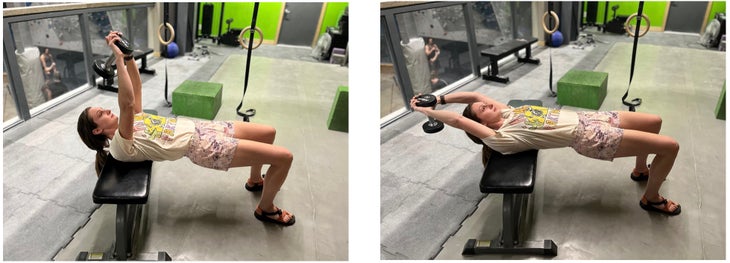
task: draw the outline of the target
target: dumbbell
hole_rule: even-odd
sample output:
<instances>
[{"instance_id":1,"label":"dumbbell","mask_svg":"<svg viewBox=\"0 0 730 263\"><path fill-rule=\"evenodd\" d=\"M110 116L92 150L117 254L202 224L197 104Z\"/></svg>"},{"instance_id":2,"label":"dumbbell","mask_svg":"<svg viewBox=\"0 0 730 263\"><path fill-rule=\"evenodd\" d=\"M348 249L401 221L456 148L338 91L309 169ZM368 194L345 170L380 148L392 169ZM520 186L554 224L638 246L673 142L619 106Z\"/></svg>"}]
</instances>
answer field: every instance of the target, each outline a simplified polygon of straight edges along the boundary
<instances>
[{"instance_id":1,"label":"dumbbell","mask_svg":"<svg viewBox=\"0 0 730 263\"><path fill-rule=\"evenodd\" d=\"M425 95L420 95L416 97L416 105L420 107L431 107L435 109L437 103L437 99L435 95L427 94L423 94ZM428 121L422 125L424 132L429 133L435 133L441 131L444 127L444 123L431 117L428 117Z\"/></svg>"},{"instance_id":2,"label":"dumbbell","mask_svg":"<svg viewBox=\"0 0 730 263\"><path fill-rule=\"evenodd\" d=\"M115 74L113 66L114 58L115 60L115 55L112 53L105 62L100 59L95 60L92 67L96 73L105 79L113 78ZM114 43L125 55L129 55L133 53L133 50L128 40L120 35L119 40Z\"/></svg>"}]
</instances>

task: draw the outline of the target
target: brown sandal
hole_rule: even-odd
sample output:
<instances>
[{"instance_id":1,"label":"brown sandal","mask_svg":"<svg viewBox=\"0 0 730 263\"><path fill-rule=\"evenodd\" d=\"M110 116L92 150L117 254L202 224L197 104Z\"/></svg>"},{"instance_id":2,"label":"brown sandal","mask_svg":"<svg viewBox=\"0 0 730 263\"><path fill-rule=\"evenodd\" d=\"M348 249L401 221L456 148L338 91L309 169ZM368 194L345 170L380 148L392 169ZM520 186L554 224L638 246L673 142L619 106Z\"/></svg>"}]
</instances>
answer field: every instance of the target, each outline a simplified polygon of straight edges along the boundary
<instances>
[{"instance_id":1,"label":"brown sandal","mask_svg":"<svg viewBox=\"0 0 730 263\"><path fill-rule=\"evenodd\" d=\"M258 205L254 213L255 217L259 220L265 222L273 223L285 226L289 226L295 224L295 216L287 211L278 208L273 212L266 212L261 209ZM284 221L285 214L290 216L289 221ZM279 216L276 218L272 218L268 216L273 216L277 215Z\"/></svg>"},{"instance_id":2,"label":"brown sandal","mask_svg":"<svg viewBox=\"0 0 730 263\"><path fill-rule=\"evenodd\" d=\"M657 212L665 214L672 216L677 215L681 213L681 206L673 201L672 201L660 196L663 201L656 202L652 202L648 201L644 195L640 202L640 206L645 210L653 212ZM672 211L668 210L672 204L676 205L676 209ZM655 207L663 204L663 208Z\"/></svg>"},{"instance_id":3,"label":"brown sandal","mask_svg":"<svg viewBox=\"0 0 730 263\"><path fill-rule=\"evenodd\" d=\"M259 182L251 182L251 181L250 177L244 185L245 189L249 191L254 192L262 191L264 184L264 180L263 180ZM263 179L265 176L265 174L263 174L262 177Z\"/></svg>"}]
</instances>

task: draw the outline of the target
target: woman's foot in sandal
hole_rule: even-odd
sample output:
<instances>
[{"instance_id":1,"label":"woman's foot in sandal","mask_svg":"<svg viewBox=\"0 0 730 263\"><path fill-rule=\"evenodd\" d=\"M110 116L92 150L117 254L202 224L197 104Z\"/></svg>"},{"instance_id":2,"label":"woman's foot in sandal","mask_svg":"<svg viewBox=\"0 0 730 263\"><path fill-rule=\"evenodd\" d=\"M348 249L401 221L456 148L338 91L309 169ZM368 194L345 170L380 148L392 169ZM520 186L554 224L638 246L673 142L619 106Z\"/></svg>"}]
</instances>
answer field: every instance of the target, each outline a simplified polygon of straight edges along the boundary
<instances>
[{"instance_id":1,"label":"woman's foot in sandal","mask_svg":"<svg viewBox=\"0 0 730 263\"><path fill-rule=\"evenodd\" d=\"M649 170L638 172L635 168L630 175L630 178L634 181L640 182L641 181L647 181L649 178Z\"/></svg>"},{"instance_id":2,"label":"woman's foot in sandal","mask_svg":"<svg viewBox=\"0 0 730 263\"><path fill-rule=\"evenodd\" d=\"M638 171L635 167L633 170L631 174L630 173L630 178L635 181L639 182L643 181L647 181L649 178L649 170L651 166L652 165L648 164L646 170Z\"/></svg>"},{"instance_id":3,"label":"woman's foot in sandal","mask_svg":"<svg viewBox=\"0 0 730 263\"><path fill-rule=\"evenodd\" d=\"M264 183L263 176L264 178L265 174L262 175L262 180L257 182L252 181L250 177L244 185L245 189L252 192L257 192L262 191Z\"/></svg>"},{"instance_id":4,"label":"woman's foot in sandal","mask_svg":"<svg viewBox=\"0 0 730 263\"><path fill-rule=\"evenodd\" d=\"M641 208L648 211L657 212L673 216L673 215L677 215L681 213L681 206L673 201L667 199L663 197L659 196L659 201L654 202L650 201L644 196L643 196L640 202Z\"/></svg>"},{"instance_id":5,"label":"woman's foot in sandal","mask_svg":"<svg viewBox=\"0 0 730 263\"><path fill-rule=\"evenodd\" d=\"M273 223L285 226L289 226L295 224L295 216L287 211L275 207L275 211L271 212L267 212L262 210L258 205L254 213L255 217L259 220L265 222Z\"/></svg>"}]
</instances>

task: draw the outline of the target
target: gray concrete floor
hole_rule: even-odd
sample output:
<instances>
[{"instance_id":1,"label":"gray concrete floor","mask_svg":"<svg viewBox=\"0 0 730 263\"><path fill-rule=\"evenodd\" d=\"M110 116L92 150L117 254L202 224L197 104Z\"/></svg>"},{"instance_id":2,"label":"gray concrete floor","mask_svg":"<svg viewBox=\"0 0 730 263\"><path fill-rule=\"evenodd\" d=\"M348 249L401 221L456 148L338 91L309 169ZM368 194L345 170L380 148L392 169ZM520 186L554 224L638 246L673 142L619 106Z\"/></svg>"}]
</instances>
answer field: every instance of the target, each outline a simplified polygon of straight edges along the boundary
<instances>
[{"instance_id":1,"label":"gray concrete floor","mask_svg":"<svg viewBox=\"0 0 730 263\"><path fill-rule=\"evenodd\" d=\"M308 56L311 49L265 45L253 51L251 75L243 106L258 110L251 122L270 125L278 129L275 144L288 148L294 154L294 161L287 180L277 197L276 204L295 213L298 223L286 228L261 224L252 214L260 196L246 191L243 187L249 168L235 168L223 173L198 167L185 158L170 162L154 163L150 198L147 207L146 235L140 240L141 252L166 251L176 260L346 260L348 256L348 133L327 130L327 119L338 85L348 85L348 68L337 65L320 63ZM91 89L27 122L4 133L3 166L4 260L73 260L80 251L107 251L113 242L114 206L93 204L91 197L95 182L93 167L93 152L85 147L76 134L76 121L81 110L92 105L118 109L115 93ZM154 76L143 74L143 108L157 110L160 115L171 116L171 109L164 106L164 67L166 62L169 79L169 94L186 79L224 83L223 104L215 120L241 120L234 111L242 97L245 60L245 50L215 45L204 39L199 45L207 45L212 53L210 57L197 60L181 57L165 61L155 58L150 59L151 67L158 71Z\"/></svg>"},{"instance_id":2,"label":"gray concrete floor","mask_svg":"<svg viewBox=\"0 0 730 263\"><path fill-rule=\"evenodd\" d=\"M540 151L533 206L534 216L531 229L526 233L528 240L552 239L558 244L558 259L725 259L725 121L715 119L714 110L725 79L725 53L702 48L693 43L700 37L651 32L641 39L630 98L641 97L645 101L636 111L660 114L664 120L662 133L676 138L682 147L674 167L660 192L683 205L683 214L671 218L646 212L638 206L645 184L637 184L628 178L634 162L633 158L623 158L610 162L594 160L579 155L569 148ZM381 259L543 259L529 256L461 256L466 240L473 238L485 240L496 238L501 227L501 195L482 195L477 187L483 169L480 162L480 147L468 140L462 131L448 127L439 133L430 135L424 133L420 125L426 120L421 114L410 114L381 130ZM547 97L549 71L548 56L552 51L555 82L571 68L609 72L608 94L600 110L627 110L619 101L628 84L631 46L627 37L597 33L596 37L602 42L593 47L575 49L569 46L547 50L538 47L535 56L542 60L540 66L509 63L500 72L512 78L507 85L476 80L456 91L477 91L504 102L513 99L541 99L546 106L559 107L553 98ZM464 105L446 105L445 110L461 112Z\"/></svg>"}]
</instances>

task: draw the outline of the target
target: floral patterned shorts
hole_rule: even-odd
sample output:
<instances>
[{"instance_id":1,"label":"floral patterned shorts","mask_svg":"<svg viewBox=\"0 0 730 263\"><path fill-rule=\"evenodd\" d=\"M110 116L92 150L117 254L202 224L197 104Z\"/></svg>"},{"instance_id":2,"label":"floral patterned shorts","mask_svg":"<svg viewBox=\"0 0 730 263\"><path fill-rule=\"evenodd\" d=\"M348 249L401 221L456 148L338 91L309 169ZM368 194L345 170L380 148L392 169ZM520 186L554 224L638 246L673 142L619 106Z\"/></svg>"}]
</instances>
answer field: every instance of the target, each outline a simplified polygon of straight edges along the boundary
<instances>
[{"instance_id":1,"label":"floral patterned shorts","mask_svg":"<svg viewBox=\"0 0 730 263\"><path fill-rule=\"evenodd\" d=\"M623 129L619 128L619 120L617 112L578 112L579 124L576 130L575 138L571 146L578 153L585 156L598 159L612 161L622 139L623 133Z\"/></svg>"},{"instance_id":2,"label":"floral patterned shorts","mask_svg":"<svg viewBox=\"0 0 730 263\"><path fill-rule=\"evenodd\" d=\"M191 144L186 155L193 163L208 168L227 171L234 156L235 150L238 144L238 140L233 138L234 134L233 122L215 121L195 121L195 126L196 134L192 136Z\"/></svg>"}]
</instances>

